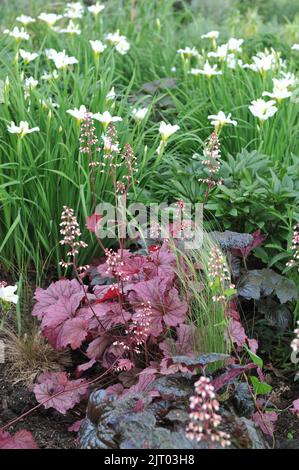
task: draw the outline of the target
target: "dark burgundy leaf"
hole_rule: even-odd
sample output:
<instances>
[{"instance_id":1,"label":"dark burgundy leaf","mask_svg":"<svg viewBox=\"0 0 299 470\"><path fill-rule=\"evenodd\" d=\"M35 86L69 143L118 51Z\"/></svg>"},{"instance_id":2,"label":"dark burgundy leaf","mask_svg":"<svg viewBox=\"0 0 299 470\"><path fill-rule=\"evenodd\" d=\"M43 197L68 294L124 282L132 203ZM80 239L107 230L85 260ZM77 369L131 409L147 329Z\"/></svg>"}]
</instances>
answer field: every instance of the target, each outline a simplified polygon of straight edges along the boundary
<instances>
[{"instance_id":1,"label":"dark burgundy leaf","mask_svg":"<svg viewBox=\"0 0 299 470\"><path fill-rule=\"evenodd\" d=\"M249 365L243 366L233 368L224 373L212 381L212 385L213 385L216 391L220 389L243 372L247 370L252 369L257 367L255 364L251 363Z\"/></svg>"},{"instance_id":2,"label":"dark burgundy leaf","mask_svg":"<svg viewBox=\"0 0 299 470\"><path fill-rule=\"evenodd\" d=\"M262 234L261 233L260 229L257 230L251 234L253 238L252 242L247 245L246 247L232 248L231 251L234 255L240 256L246 259L250 253L253 249L259 246L266 240L267 236Z\"/></svg>"}]
</instances>

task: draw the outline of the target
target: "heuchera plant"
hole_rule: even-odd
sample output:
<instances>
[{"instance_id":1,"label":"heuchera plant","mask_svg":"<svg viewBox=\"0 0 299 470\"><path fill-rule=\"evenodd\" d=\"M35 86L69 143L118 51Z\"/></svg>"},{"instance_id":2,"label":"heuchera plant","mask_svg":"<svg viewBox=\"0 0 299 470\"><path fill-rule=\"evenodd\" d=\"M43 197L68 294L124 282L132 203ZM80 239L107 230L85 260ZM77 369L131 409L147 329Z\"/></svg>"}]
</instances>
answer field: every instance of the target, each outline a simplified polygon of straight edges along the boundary
<instances>
[{"instance_id":1,"label":"heuchera plant","mask_svg":"<svg viewBox=\"0 0 299 470\"><path fill-rule=\"evenodd\" d=\"M56 350L70 349L79 350L87 359L76 368L77 380L70 380L65 372L46 373L39 376L33 390L38 402L48 408L54 408L63 414L75 406L88 392L88 382L79 376L96 365L117 377L122 372L126 374L126 379L109 387L106 391L107 396L112 393L119 395L134 391L145 391L157 373L166 375L178 372L198 373L197 363L188 366L186 359L179 361L175 357L189 358L204 351L196 351L198 329L193 325L188 324L188 302L181 296L176 269L178 261L170 247L169 240L165 239L143 251L132 252L126 248L121 223L115 221L118 231L118 247L116 251L104 248L101 240L97 235L102 216L95 212L88 217L86 223L88 230L94 234L106 257L102 263L91 266L78 266L77 257L80 250L87 245L81 239L81 231L73 210L64 205L61 219L60 232L63 237L60 243L67 247L67 260L62 260L60 264L66 269L72 268L75 275L73 280L63 279L53 283L46 289L38 288L35 293L36 302L32 314L38 318L43 335ZM95 187L96 170L109 174L116 198L120 194L126 201L131 184L136 181L137 166L134 154L130 146L126 145L121 153L115 127L110 124L103 138L102 157L101 162L93 157L97 141L91 115L87 113L81 129L80 150L89 161L94 210L97 202ZM213 302L219 302L226 306L230 297L237 292L231 283L224 256L216 246L211 250L207 276ZM240 321L235 302L227 309L228 325L227 336L238 351L247 343L253 355L257 348L256 340L249 340ZM217 387L221 387L231 379L255 365L251 364L225 373L220 379ZM218 150L218 139L214 136L215 144ZM76 422L71 431L78 428ZM220 435L224 445L225 436Z\"/></svg>"},{"instance_id":2,"label":"heuchera plant","mask_svg":"<svg viewBox=\"0 0 299 470\"><path fill-rule=\"evenodd\" d=\"M103 248L101 240L97 238L99 245L104 249L105 260L97 266L77 267L77 256L80 249L87 245L80 239L81 232L73 210L65 206L62 213L61 228L62 239L61 244L67 247L67 261L61 261L61 265L66 268L73 267L76 278L72 280L62 279L52 284L46 289L37 289L35 295L36 303L33 310L33 315L39 317L42 333L55 349L63 350L69 347L74 350L80 349L86 357L86 362L77 367L77 376L97 364L112 372L125 371L136 377L134 387L140 387L146 379L152 380L153 372L170 373L179 366L171 366L171 354L191 354L196 329L187 324L188 304L180 296L175 272L176 260L167 240L151 247L146 254L134 253L127 249L119 227L118 236L119 249L115 251ZM97 142L91 117L88 113L83 123L80 140L82 153L88 158L91 169L91 181L95 181L95 170L109 172L116 198L119 194L126 198L131 184L136 180L136 159L130 146L126 145L121 154L114 125L110 125L103 139L102 161L94 159L94 147ZM86 392L85 379L70 380L64 372L43 374L38 377L34 390L37 401L64 413L75 405ZM93 213L87 220L87 228L97 237L97 225L101 220L101 215ZM126 169L126 174L119 178L118 173L120 165ZM96 199L94 184L91 184L92 189L95 207ZM101 284L93 285L93 280L101 278ZM137 374L142 368L144 374L138 378Z\"/></svg>"},{"instance_id":3,"label":"heuchera plant","mask_svg":"<svg viewBox=\"0 0 299 470\"><path fill-rule=\"evenodd\" d=\"M185 301L181 299L177 288L174 270L176 261L170 250L168 244L165 240L162 245L153 253L146 255L134 254L124 250L122 259L120 253L107 253L106 261L97 267L97 273L109 280L110 284L89 289L77 280L60 280L52 284L46 289L37 289L35 296L36 302L33 312L41 321L41 328L44 335L55 349L62 350L70 346L73 350L81 347L89 361L77 368L78 374L98 362L105 368L113 366L114 370L128 370L149 365L148 350L154 351L157 358L170 357L172 353L188 354L194 352L191 347L196 329L186 324L188 307ZM51 388L53 393L61 386L61 381L68 386L68 377L49 374L43 374L35 388L35 393L40 392L42 383L47 394L47 381L53 376ZM173 330L175 339L167 338L170 326ZM48 402L47 405L56 407L52 402ZM86 277L90 274L86 271Z\"/></svg>"}]
</instances>

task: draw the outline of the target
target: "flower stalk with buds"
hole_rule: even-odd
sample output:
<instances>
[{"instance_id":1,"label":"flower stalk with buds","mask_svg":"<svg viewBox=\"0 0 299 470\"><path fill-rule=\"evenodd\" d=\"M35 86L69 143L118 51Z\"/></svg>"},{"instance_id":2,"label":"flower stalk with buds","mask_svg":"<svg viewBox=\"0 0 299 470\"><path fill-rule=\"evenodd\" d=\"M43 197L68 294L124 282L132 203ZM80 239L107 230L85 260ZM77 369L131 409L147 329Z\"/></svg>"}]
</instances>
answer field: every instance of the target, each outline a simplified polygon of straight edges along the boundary
<instances>
[{"instance_id":1,"label":"flower stalk with buds","mask_svg":"<svg viewBox=\"0 0 299 470\"><path fill-rule=\"evenodd\" d=\"M65 268L67 268L71 266L74 267L75 271L84 271L87 267L78 268L76 264L76 258L79 252L79 248L84 248L88 246L84 241L80 240L81 235L81 231L76 217L73 209L67 206L63 206L63 211L61 217L60 230L60 234L63 235L63 239L59 243L68 247L67 257L70 259L68 261L60 260L60 265Z\"/></svg>"},{"instance_id":2,"label":"flower stalk with buds","mask_svg":"<svg viewBox=\"0 0 299 470\"><path fill-rule=\"evenodd\" d=\"M208 271L208 280L212 295L212 300L215 302L226 302L227 299L236 292L234 284L231 283L231 279L230 274L225 257L222 252L219 248L215 246L211 249L209 254Z\"/></svg>"},{"instance_id":3,"label":"flower stalk with buds","mask_svg":"<svg viewBox=\"0 0 299 470\"><path fill-rule=\"evenodd\" d=\"M195 390L196 394L190 398L190 412L189 416L190 420L186 433L187 437L191 440L196 440L197 442L206 441L209 446L219 443L222 447L228 447L230 444L230 435L218 429L218 428L222 421L220 414L218 413L220 406L215 394L214 388L209 378L202 376L195 384Z\"/></svg>"},{"instance_id":4,"label":"flower stalk with buds","mask_svg":"<svg viewBox=\"0 0 299 470\"><path fill-rule=\"evenodd\" d=\"M219 139L217 133L214 131L210 136L205 144L203 152L203 158L201 162L203 166L203 171L205 174L205 178L199 178L198 181L207 185L207 188L204 195L204 203L206 203L208 199L210 193L212 189L218 185L222 184L222 180L219 178L218 174L220 170L220 156L221 158ZM199 157L197 153L193 157L195 160Z\"/></svg>"},{"instance_id":5,"label":"flower stalk with buds","mask_svg":"<svg viewBox=\"0 0 299 470\"><path fill-rule=\"evenodd\" d=\"M95 130L94 123L92 118L92 114L85 110L84 116L83 120L81 124L80 137L80 153L89 156L89 165L91 169L91 188L93 199L94 205L94 209L96 205L95 180L95 167L100 164L94 160L94 155L95 145L97 144L98 140L95 134Z\"/></svg>"}]
</instances>

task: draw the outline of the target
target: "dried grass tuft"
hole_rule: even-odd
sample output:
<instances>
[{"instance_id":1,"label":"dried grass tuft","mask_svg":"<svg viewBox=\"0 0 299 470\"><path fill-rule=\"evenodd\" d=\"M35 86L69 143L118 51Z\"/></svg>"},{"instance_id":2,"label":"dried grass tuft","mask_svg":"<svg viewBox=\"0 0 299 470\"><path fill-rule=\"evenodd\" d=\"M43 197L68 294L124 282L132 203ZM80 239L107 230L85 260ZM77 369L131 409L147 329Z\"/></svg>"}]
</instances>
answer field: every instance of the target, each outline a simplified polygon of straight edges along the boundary
<instances>
[{"instance_id":1,"label":"dried grass tuft","mask_svg":"<svg viewBox=\"0 0 299 470\"><path fill-rule=\"evenodd\" d=\"M5 358L10 373L6 375L6 380L10 380L14 384L22 382L28 385L32 384L38 374L48 371L58 371L64 369L72 364L70 353L69 351L56 351L46 342L37 326L31 324L31 328L19 337L12 329L4 328L1 333L1 338L4 342L5 346Z\"/></svg>"}]
</instances>

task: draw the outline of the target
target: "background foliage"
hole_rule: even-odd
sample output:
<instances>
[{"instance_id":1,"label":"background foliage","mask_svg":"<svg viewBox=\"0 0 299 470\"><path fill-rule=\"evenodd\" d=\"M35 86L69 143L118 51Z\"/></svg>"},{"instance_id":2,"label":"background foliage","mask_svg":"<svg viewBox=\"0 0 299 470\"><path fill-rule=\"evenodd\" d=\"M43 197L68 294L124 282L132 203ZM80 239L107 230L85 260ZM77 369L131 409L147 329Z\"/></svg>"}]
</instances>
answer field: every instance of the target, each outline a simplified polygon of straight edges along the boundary
<instances>
[{"instance_id":1,"label":"background foliage","mask_svg":"<svg viewBox=\"0 0 299 470\"><path fill-rule=\"evenodd\" d=\"M170 201L182 196L195 202L202 197L203 189L195 176L192 157L195 152L201 152L203 142L212 131L207 116L222 110L238 121L238 127L226 127L221 134L224 185L214 192L207 208L210 220L215 217L222 228L251 231L258 227L270 235L267 244L256 252L266 264L282 269L288 256L293 224L298 217L298 105L289 101L283 102L277 114L259 131L248 109L251 100L259 98L264 90L271 90L273 73L264 78L246 69L231 70L223 68L223 75L209 81L205 76L195 77L186 74L176 49L190 45L201 49L205 44L199 37L210 29L219 29L222 43L232 36L245 38L242 57L247 60L259 50L272 46L280 51L290 70L298 70L299 54L291 51L291 45L299 40L298 23L299 5L292 1L273 0L263 1L197 1L129 1L109 0L103 15L104 20L92 25L92 17L83 21L81 36L58 35L50 30L45 34L43 25L35 24L31 41L23 48L41 53L38 59L24 68L14 62L15 53L12 42L4 34L0 34L0 79L10 78L9 101L0 104L0 194L1 264L16 275L33 270L39 282L50 266L57 270L60 257L58 225L62 206L66 203L77 211L83 229L92 204L90 193L87 162L78 153L79 126L65 111L84 104L93 112L102 112L108 108L124 118L119 127L122 141L131 143L138 158L140 186L130 198L145 201ZM61 76L58 81L46 85L39 77L48 66L42 52L51 46L75 56L80 62L72 71ZM17 14L23 13L35 16L42 11L60 11L66 2L42 2L36 1L2 2L1 29L14 26ZM98 67L94 61L88 39L102 39L105 34L117 29L128 38L131 44L130 53L124 57L108 52L104 54ZM158 142L158 124L162 119L181 126L158 166L155 153ZM7 124L11 121L27 120L42 129L40 133L31 135L18 144L14 135L7 134ZM30 109L23 95L21 70L39 80L39 86L32 91ZM150 116L138 127L130 116L132 105L150 105ZM99 174L97 183L99 201L113 197L105 179ZM50 117L40 104L40 99L53 98L60 106ZM115 104L107 103L106 96L113 85L118 96ZM80 262L85 263L96 252L91 242ZM152 81L166 78L172 80L153 85ZM91 240L88 232L84 230L84 239Z\"/></svg>"}]
</instances>

